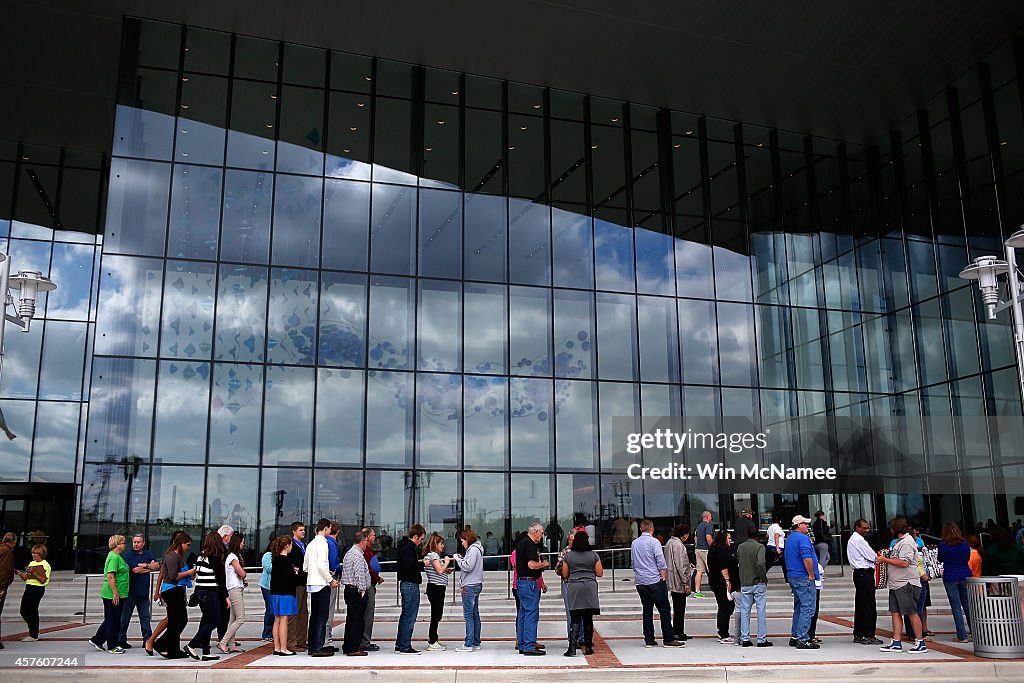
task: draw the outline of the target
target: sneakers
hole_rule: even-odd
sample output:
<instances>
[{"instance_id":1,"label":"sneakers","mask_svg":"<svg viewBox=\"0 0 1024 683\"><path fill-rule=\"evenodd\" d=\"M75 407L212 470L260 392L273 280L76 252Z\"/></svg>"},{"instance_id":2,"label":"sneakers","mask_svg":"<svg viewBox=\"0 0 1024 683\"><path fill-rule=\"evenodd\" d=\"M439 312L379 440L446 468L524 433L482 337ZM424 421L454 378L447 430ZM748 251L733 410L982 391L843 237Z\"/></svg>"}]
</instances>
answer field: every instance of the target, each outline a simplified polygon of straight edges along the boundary
<instances>
[{"instance_id":1,"label":"sneakers","mask_svg":"<svg viewBox=\"0 0 1024 683\"><path fill-rule=\"evenodd\" d=\"M189 657L197 661L200 660L200 655L190 646L186 646L183 650Z\"/></svg>"},{"instance_id":2,"label":"sneakers","mask_svg":"<svg viewBox=\"0 0 1024 683\"><path fill-rule=\"evenodd\" d=\"M659 645L655 642L645 642L644 647L647 648L655 648Z\"/></svg>"},{"instance_id":3,"label":"sneakers","mask_svg":"<svg viewBox=\"0 0 1024 683\"><path fill-rule=\"evenodd\" d=\"M531 650L527 650L520 653L525 656L542 656L546 655L546 651L539 649L535 649Z\"/></svg>"},{"instance_id":4,"label":"sneakers","mask_svg":"<svg viewBox=\"0 0 1024 683\"><path fill-rule=\"evenodd\" d=\"M360 651L367 652L372 652L380 650L380 646L374 643L369 643L360 647Z\"/></svg>"},{"instance_id":5,"label":"sneakers","mask_svg":"<svg viewBox=\"0 0 1024 683\"><path fill-rule=\"evenodd\" d=\"M720 638L718 642L722 644L734 644L736 643L736 639L731 636L727 636L729 637Z\"/></svg>"},{"instance_id":6,"label":"sneakers","mask_svg":"<svg viewBox=\"0 0 1024 683\"><path fill-rule=\"evenodd\" d=\"M674 640L663 643L664 647L674 648L678 648L685 647L686 643L678 640Z\"/></svg>"},{"instance_id":7,"label":"sneakers","mask_svg":"<svg viewBox=\"0 0 1024 683\"><path fill-rule=\"evenodd\" d=\"M799 645L800 641L794 638L790 638L789 642L789 646L791 647L795 647Z\"/></svg>"},{"instance_id":8,"label":"sneakers","mask_svg":"<svg viewBox=\"0 0 1024 683\"><path fill-rule=\"evenodd\" d=\"M475 651L475 647L471 646L460 645L455 648L455 652L465 653L466 652L471 652ZM428 646L428 651L430 648Z\"/></svg>"},{"instance_id":9,"label":"sneakers","mask_svg":"<svg viewBox=\"0 0 1024 683\"><path fill-rule=\"evenodd\" d=\"M795 647L799 650L803 650L814 649L812 650L820 649L820 645L810 640L804 641L799 641Z\"/></svg>"},{"instance_id":10,"label":"sneakers","mask_svg":"<svg viewBox=\"0 0 1024 683\"><path fill-rule=\"evenodd\" d=\"M907 650L908 653L927 653L928 649L926 644L923 639L919 640L915 646Z\"/></svg>"},{"instance_id":11,"label":"sneakers","mask_svg":"<svg viewBox=\"0 0 1024 683\"><path fill-rule=\"evenodd\" d=\"M101 651L106 651L106 648L102 645L97 643L93 640L91 638L87 640L96 650Z\"/></svg>"},{"instance_id":12,"label":"sneakers","mask_svg":"<svg viewBox=\"0 0 1024 683\"><path fill-rule=\"evenodd\" d=\"M953 642L960 643L970 643L972 639L968 638L961 639L959 638L955 638L954 637Z\"/></svg>"},{"instance_id":13,"label":"sneakers","mask_svg":"<svg viewBox=\"0 0 1024 683\"><path fill-rule=\"evenodd\" d=\"M441 641L437 641L429 644L426 650L431 652L436 651L446 651L446 647ZM469 649L472 651L472 648Z\"/></svg>"},{"instance_id":14,"label":"sneakers","mask_svg":"<svg viewBox=\"0 0 1024 683\"><path fill-rule=\"evenodd\" d=\"M472 646L473 651L477 651L482 650L482 645L478 645L480 644Z\"/></svg>"},{"instance_id":15,"label":"sneakers","mask_svg":"<svg viewBox=\"0 0 1024 683\"><path fill-rule=\"evenodd\" d=\"M420 651L415 649L411 647L405 648L395 648L395 652L399 654L407 654L411 655L415 654L416 655L420 654Z\"/></svg>"},{"instance_id":16,"label":"sneakers","mask_svg":"<svg viewBox=\"0 0 1024 683\"><path fill-rule=\"evenodd\" d=\"M753 647L754 645L755 644L751 641L749 640L745 640L741 642L741 646L744 647Z\"/></svg>"},{"instance_id":17,"label":"sneakers","mask_svg":"<svg viewBox=\"0 0 1024 683\"><path fill-rule=\"evenodd\" d=\"M20 642L36 642L40 639L39 638L30 636L25 636L20 639Z\"/></svg>"},{"instance_id":18,"label":"sneakers","mask_svg":"<svg viewBox=\"0 0 1024 683\"><path fill-rule=\"evenodd\" d=\"M898 641L892 641L889 645L880 647L879 650L883 652L903 652L902 642Z\"/></svg>"},{"instance_id":19,"label":"sneakers","mask_svg":"<svg viewBox=\"0 0 1024 683\"><path fill-rule=\"evenodd\" d=\"M769 641L765 640L767 641L759 641L756 643L756 647L772 647L773 645L773 641Z\"/></svg>"},{"instance_id":20,"label":"sneakers","mask_svg":"<svg viewBox=\"0 0 1024 683\"><path fill-rule=\"evenodd\" d=\"M119 646L113 648L106 651L110 654L119 655L125 654L126 650Z\"/></svg>"},{"instance_id":21,"label":"sneakers","mask_svg":"<svg viewBox=\"0 0 1024 683\"><path fill-rule=\"evenodd\" d=\"M691 597L698 598L704 598L705 594L702 592L695 592L691 594Z\"/></svg>"}]
</instances>

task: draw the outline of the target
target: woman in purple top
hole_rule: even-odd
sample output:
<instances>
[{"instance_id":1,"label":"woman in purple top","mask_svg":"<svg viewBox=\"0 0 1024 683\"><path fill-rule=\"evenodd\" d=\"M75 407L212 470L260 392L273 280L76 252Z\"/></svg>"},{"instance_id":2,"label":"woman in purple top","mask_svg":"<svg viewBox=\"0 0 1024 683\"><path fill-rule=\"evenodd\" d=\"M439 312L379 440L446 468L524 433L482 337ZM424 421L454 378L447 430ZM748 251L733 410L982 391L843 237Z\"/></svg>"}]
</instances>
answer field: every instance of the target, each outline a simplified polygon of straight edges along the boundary
<instances>
[{"instance_id":1,"label":"woman in purple top","mask_svg":"<svg viewBox=\"0 0 1024 683\"><path fill-rule=\"evenodd\" d=\"M956 632L955 642L965 643L970 641L970 618L967 609L967 599L966 578L973 575L969 565L971 551L970 546L955 523L947 522L942 529L941 542L938 546L938 560L943 563L943 583L952 611Z\"/></svg>"}]
</instances>

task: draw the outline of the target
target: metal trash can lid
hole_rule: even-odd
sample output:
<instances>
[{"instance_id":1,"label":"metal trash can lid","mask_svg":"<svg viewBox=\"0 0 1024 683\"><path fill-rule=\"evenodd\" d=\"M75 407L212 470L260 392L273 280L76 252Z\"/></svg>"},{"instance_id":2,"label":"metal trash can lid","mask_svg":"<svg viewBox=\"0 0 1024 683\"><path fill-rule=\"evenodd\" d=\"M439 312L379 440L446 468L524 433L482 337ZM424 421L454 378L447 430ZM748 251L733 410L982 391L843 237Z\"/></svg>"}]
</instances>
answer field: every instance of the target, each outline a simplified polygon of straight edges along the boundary
<instances>
[{"instance_id":1,"label":"metal trash can lid","mask_svg":"<svg viewBox=\"0 0 1024 683\"><path fill-rule=\"evenodd\" d=\"M1008 576L995 576L973 577L967 577L965 581L969 584L989 584L1008 583L1013 580L1024 580L1024 576L1020 577L1007 575Z\"/></svg>"}]
</instances>

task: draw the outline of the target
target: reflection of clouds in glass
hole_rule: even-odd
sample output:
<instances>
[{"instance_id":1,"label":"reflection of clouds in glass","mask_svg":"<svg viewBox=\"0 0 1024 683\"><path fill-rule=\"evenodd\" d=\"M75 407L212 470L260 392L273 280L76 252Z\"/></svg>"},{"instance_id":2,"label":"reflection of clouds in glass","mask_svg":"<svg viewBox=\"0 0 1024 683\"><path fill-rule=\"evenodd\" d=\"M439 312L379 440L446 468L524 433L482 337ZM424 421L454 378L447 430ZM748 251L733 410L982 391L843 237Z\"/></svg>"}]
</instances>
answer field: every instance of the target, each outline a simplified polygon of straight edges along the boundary
<instances>
[{"instance_id":1,"label":"reflection of clouds in glass","mask_svg":"<svg viewBox=\"0 0 1024 683\"><path fill-rule=\"evenodd\" d=\"M551 318L550 295L548 290L522 287L511 287L509 302L510 319L509 330L510 369L512 373L522 375L551 376L551 363L550 352L551 334L550 330Z\"/></svg>"},{"instance_id":2,"label":"reflection of clouds in glass","mask_svg":"<svg viewBox=\"0 0 1024 683\"><path fill-rule=\"evenodd\" d=\"M49 269L50 279L58 285L57 289L50 293L46 313L47 317L77 320L84 320L88 318L89 299L92 281L94 252L97 250L91 245L80 245L55 243L53 247L52 261Z\"/></svg>"},{"instance_id":3,"label":"reflection of clouds in glass","mask_svg":"<svg viewBox=\"0 0 1024 683\"><path fill-rule=\"evenodd\" d=\"M638 291L645 293L675 295L673 241L671 236L636 227L634 231L636 254L637 280Z\"/></svg>"},{"instance_id":4,"label":"reflection of clouds in glass","mask_svg":"<svg viewBox=\"0 0 1024 683\"><path fill-rule=\"evenodd\" d=\"M713 288L714 282L712 275L712 251L709 246L695 242L677 238L674 242L674 252L676 265L677 291L679 296L705 297L710 298L714 296Z\"/></svg>"},{"instance_id":5,"label":"reflection of clouds in glass","mask_svg":"<svg viewBox=\"0 0 1024 683\"><path fill-rule=\"evenodd\" d=\"M0 403L8 428L18 436L13 442L1 435L0 452L0 481L8 481L23 482L28 481L29 471L29 454L31 450L35 417L35 403L31 401L21 401L5 400Z\"/></svg>"},{"instance_id":6,"label":"reflection of clouds in glass","mask_svg":"<svg viewBox=\"0 0 1024 683\"><path fill-rule=\"evenodd\" d=\"M465 326L464 343L464 364L466 371L490 374L505 372L505 352L507 321L506 314L505 287L500 285L480 285L467 283L464 287Z\"/></svg>"},{"instance_id":7,"label":"reflection of clouds in glass","mask_svg":"<svg viewBox=\"0 0 1024 683\"><path fill-rule=\"evenodd\" d=\"M551 211L552 217L553 281L556 286L593 287L593 239L591 222L588 217L553 207Z\"/></svg>"},{"instance_id":8,"label":"reflection of clouds in glass","mask_svg":"<svg viewBox=\"0 0 1024 683\"><path fill-rule=\"evenodd\" d=\"M264 357L264 345L267 287L267 269L228 265L221 265L217 314L216 359L244 361L262 361Z\"/></svg>"},{"instance_id":9,"label":"reflection of clouds in glass","mask_svg":"<svg viewBox=\"0 0 1024 683\"><path fill-rule=\"evenodd\" d=\"M210 368L209 363L193 363L174 361L165 361L161 363L156 406L156 434L153 449L155 462L166 462L173 461L199 464L205 461L205 450Z\"/></svg>"},{"instance_id":10,"label":"reflection of clouds in glass","mask_svg":"<svg viewBox=\"0 0 1024 683\"><path fill-rule=\"evenodd\" d=\"M170 357L208 358L211 351L213 327L213 299L215 268L213 264L169 262L164 291L163 317L161 343L162 354Z\"/></svg>"},{"instance_id":11,"label":"reflection of clouds in glass","mask_svg":"<svg viewBox=\"0 0 1024 683\"><path fill-rule=\"evenodd\" d=\"M371 165L364 162L336 155L327 154L326 173L329 177L369 180L371 171Z\"/></svg>"},{"instance_id":12,"label":"reflection of clouds in glass","mask_svg":"<svg viewBox=\"0 0 1024 683\"><path fill-rule=\"evenodd\" d=\"M557 463L558 467L574 467L593 468L595 457L595 407L593 383L585 381L556 380L555 385L556 407L555 411L556 445Z\"/></svg>"},{"instance_id":13,"label":"reflection of clouds in glass","mask_svg":"<svg viewBox=\"0 0 1024 683\"><path fill-rule=\"evenodd\" d=\"M6 327L4 354L2 360L2 384L0 384L0 396L12 398L35 398L39 381L41 343L45 324L37 320L27 333L12 325Z\"/></svg>"},{"instance_id":14,"label":"reflection of clouds in glass","mask_svg":"<svg viewBox=\"0 0 1024 683\"><path fill-rule=\"evenodd\" d=\"M315 354L317 299L317 276L315 272L275 268L272 280L267 343L268 362L313 365Z\"/></svg>"},{"instance_id":15,"label":"reflection of clouds in glass","mask_svg":"<svg viewBox=\"0 0 1024 683\"><path fill-rule=\"evenodd\" d=\"M460 309L460 292L450 285L421 283L419 307L419 329L417 335L417 344L420 369L444 372L461 370L458 353L461 322Z\"/></svg>"},{"instance_id":16,"label":"reflection of clouds in glass","mask_svg":"<svg viewBox=\"0 0 1024 683\"><path fill-rule=\"evenodd\" d=\"M756 380L755 344L750 306L739 304L718 303L718 328L719 351L722 383L744 386L751 386Z\"/></svg>"},{"instance_id":17,"label":"reflection of clouds in glass","mask_svg":"<svg viewBox=\"0 0 1024 683\"><path fill-rule=\"evenodd\" d=\"M714 301L705 301L680 299L678 307L682 372L684 381L691 383L712 383L717 374L717 342Z\"/></svg>"},{"instance_id":18,"label":"reflection of clouds in glass","mask_svg":"<svg viewBox=\"0 0 1024 683\"><path fill-rule=\"evenodd\" d=\"M365 357L366 295L365 277L323 272L320 297L319 342L319 365L334 365L363 366Z\"/></svg>"},{"instance_id":19,"label":"reflection of clouds in glass","mask_svg":"<svg viewBox=\"0 0 1024 683\"><path fill-rule=\"evenodd\" d=\"M311 461L313 418L314 376L311 368L268 366L266 370L264 409L263 460L264 464L293 464L308 465Z\"/></svg>"},{"instance_id":20,"label":"reflection of clouds in glass","mask_svg":"<svg viewBox=\"0 0 1024 683\"><path fill-rule=\"evenodd\" d=\"M88 326L84 323L49 320L45 326L45 342L42 363L39 375L39 397L46 399L67 399L80 400L82 396L82 378Z\"/></svg>"},{"instance_id":21,"label":"reflection of clouds in glass","mask_svg":"<svg viewBox=\"0 0 1024 683\"><path fill-rule=\"evenodd\" d=\"M462 379L460 375L422 374L417 377L417 386L416 390L418 411L417 430L417 442L419 450L419 464L428 466L449 465L458 465L458 440L460 424Z\"/></svg>"},{"instance_id":22,"label":"reflection of clouds in glass","mask_svg":"<svg viewBox=\"0 0 1024 683\"><path fill-rule=\"evenodd\" d=\"M215 364L213 394L211 398L210 455L211 462L258 464L262 406L262 392L263 386L262 367L257 365Z\"/></svg>"},{"instance_id":23,"label":"reflection of clouds in glass","mask_svg":"<svg viewBox=\"0 0 1024 683\"><path fill-rule=\"evenodd\" d=\"M366 458L368 464L407 464L408 450L412 442L411 425L412 395L411 376L405 373L368 371L367 395Z\"/></svg>"},{"instance_id":24,"label":"reflection of clouds in glass","mask_svg":"<svg viewBox=\"0 0 1024 683\"><path fill-rule=\"evenodd\" d=\"M632 296L600 293L597 297L597 310L598 370L600 379L614 379L637 380L637 340L635 300Z\"/></svg>"},{"instance_id":25,"label":"reflection of clouds in glass","mask_svg":"<svg viewBox=\"0 0 1024 683\"><path fill-rule=\"evenodd\" d=\"M80 403L63 403L41 402L38 407L38 422L33 451L32 475L33 481L60 482L74 482L80 410Z\"/></svg>"},{"instance_id":26,"label":"reflection of clouds in glass","mask_svg":"<svg viewBox=\"0 0 1024 683\"><path fill-rule=\"evenodd\" d=\"M150 448L150 435L153 404L155 361L147 361L112 358L96 358L94 364L89 406L89 440L87 446L87 455L94 460L149 453Z\"/></svg>"},{"instance_id":27,"label":"reflection of clouds in glass","mask_svg":"<svg viewBox=\"0 0 1024 683\"><path fill-rule=\"evenodd\" d=\"M101 285L95 354L155 356L162 278L161 261L120 256L105 255L102 264L103 277Z\"/></svg>"},{"instance_id":28,"label":"reflection of clouds in glass","mask_svg":"<svg viewBox=\"0 0 1024 683\"><path fill-rule=\"evenodd\" d=\"M616 225L600 219L595 219L594 247L595 251L595 276L598 288L616 291L634 291L634 281L633 230L622 226Z\"/></svg>"},{"instance_id":29,"label":"reflection of clouds in glass","mask_svg":"<svg viewBox=\"0 0 1024 683\"><path fill-rule=\"evenodd\" d=\"M370 292L369 332L370 336L369 366L384 369L405 369L409 367L411 341L409 327L413 318L412 283L406 280L390 279L371 283Z\"/></svg>"},{"instance_id":30,"label":"reflection of clouds in glass","mask_svg":"<svg viewBox=\"0 0 1024 683\"><path fill-rule=\"evenodd\" d=\"M551 381L546 379L513 378L509 380L511 402L510 409L511 449L511 463L518 467L532 466L543 467L550 466L551 441L553 425L551 405L552 387Z\"/></svg>"}]
</instances>

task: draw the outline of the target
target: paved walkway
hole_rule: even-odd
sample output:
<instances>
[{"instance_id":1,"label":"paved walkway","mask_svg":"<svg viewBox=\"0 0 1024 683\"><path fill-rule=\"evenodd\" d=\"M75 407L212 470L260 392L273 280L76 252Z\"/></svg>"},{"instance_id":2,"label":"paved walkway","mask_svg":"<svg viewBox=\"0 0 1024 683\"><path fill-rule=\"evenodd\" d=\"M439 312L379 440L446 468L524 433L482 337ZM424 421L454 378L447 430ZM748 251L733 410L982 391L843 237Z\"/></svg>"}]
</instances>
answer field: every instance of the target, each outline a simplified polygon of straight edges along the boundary
<instances>
[{"instance_id":1,"label":"paved walkway","mask_svg":"<svg viewBox=\"0 0 1024 683\"><path fill-rule=\"evenodd\" d=\"M454 653L464 632L459 613L440 625L441 639L449 645L446 652L424 652L415 656L393 653L393 640L398 626L395 620L378 621L374 633L381 650L364 658L311 658L302 654L286 658L272 656L272 646L259 640L261 624L246 622L239 634L246 651L214 662L170 661L144 655L137 624L128 634L135 647L120 656L97 652L85 640L95 632L96 624L65 623L45 626L40 642L21 643L16 610L6 613L4 650L0 658L0 678L4 683L74 676L78 682L123 679L130 669L130 679L165 683L238 680L305 681L322 679L364 681L386 676L389 681L422 680L426 677L479 682L481 678L500 674L503 683L520 680L535 683L538 678L561 680L639 680L684 678L688 681L728 681L770 678L774 681L811 680L839 683L849 680L893 681L909 677L921 681L1024 681L1024 660L1001 661L981 659L973 655L972 646L953 643L952 617L939 615L929 616L929 627L938 633L927 654L890 654L852 643L852 623L845 617L822 615L817 632L824 642L820 651L799 651L788 647L789 618L769 617L769 633L775 648L744 648L717 643L714 619L699 617L686 620L690 640L684 649L644 648L639 623L635 618L597 618L594 656L563 657L565 625L561 620L542 620L539 631L550 652L546 657L525 658L515 651L514 622L506 619L484 619L482 651L471 653ZM73 670L41 667L48 657L76 659L79 667ZM425 649L426 623L418 622L413 646ZM186 638L196 631L194 621L185 631ZM340 639L341 627L334 630Z\"/></svg>"}]
</instances>

